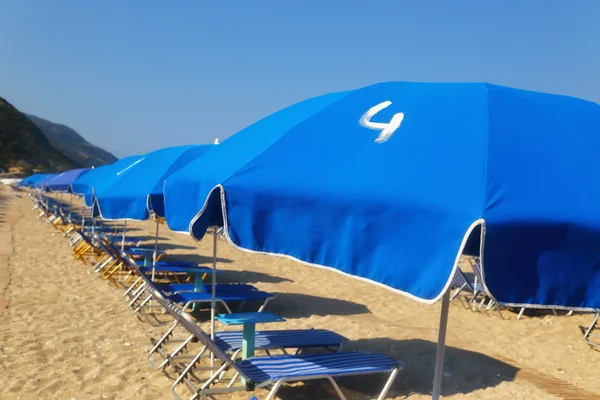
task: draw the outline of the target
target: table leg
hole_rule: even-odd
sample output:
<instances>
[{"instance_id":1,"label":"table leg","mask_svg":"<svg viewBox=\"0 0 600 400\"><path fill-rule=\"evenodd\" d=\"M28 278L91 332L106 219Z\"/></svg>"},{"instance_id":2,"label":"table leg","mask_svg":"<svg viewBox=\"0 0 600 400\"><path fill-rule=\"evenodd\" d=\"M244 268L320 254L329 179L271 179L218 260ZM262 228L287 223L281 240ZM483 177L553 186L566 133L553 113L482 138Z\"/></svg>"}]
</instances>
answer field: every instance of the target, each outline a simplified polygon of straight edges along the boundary
<instances>
[{"instance_id":1,"label":"table leg","mask_svg":"<svg viewBox=\"0 0 600 400\"><path fill-rule=\"evenodd\" d=\"M255 323L248 323L243 325L243 331L242 354L242 359L246 359L250 358L254 356L255 336Z\"/></svg>"},{"instance_id":2,"label":"table leg","mask_svg":"<svg viewBox=\"0 0 600 400\"><path fill-rule=\"evenodd\" d=\"M255 323L248 323L243 325L242 355L243 360L250 358L254 356L255 346ZM244 378L240 379L245 386L246 383Z\"/></svg>"}]
</instances>

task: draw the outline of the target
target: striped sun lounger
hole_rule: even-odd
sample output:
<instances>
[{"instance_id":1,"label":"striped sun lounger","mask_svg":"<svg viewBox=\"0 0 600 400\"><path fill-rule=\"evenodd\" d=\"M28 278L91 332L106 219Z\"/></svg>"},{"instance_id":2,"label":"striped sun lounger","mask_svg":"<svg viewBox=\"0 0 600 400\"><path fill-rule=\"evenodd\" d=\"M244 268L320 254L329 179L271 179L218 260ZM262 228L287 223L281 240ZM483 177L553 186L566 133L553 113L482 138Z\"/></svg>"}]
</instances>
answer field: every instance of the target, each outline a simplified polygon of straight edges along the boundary
<instances>
[{"instance_id":1,"label":"striped sun lounger","mask_svg":"<svg viewBox=\"0 0 600 400\"><path fill-rule=\"evenodd\" d=\"M190 378L198 360L194 359L181 373L173 385L172 392L177 399L182 400L176 390L180 383L184 383L193 393L192 398L205 398L216 394L240 391L251 391L259 388L272 387L265 400L273 399L283 383L326 379L332 384L341 399L345 398L335 379L339 377L373 374L387 374L388 378L377 399L384 399L399 371L403 368L402 364L379 353L353 352L344 352L304 355L281 355L266 357L255 357L237 362L230 356L197 325L188 314L176 308L157 292L156 300L176 318L181 326L194 336L222 365L198 388ZM223 378L229 371L234 375L228 379ZM238 386L234 386L240 378L245 382ZM217 388L221 384L225 386Z\"/></svg>"}]
</instances>

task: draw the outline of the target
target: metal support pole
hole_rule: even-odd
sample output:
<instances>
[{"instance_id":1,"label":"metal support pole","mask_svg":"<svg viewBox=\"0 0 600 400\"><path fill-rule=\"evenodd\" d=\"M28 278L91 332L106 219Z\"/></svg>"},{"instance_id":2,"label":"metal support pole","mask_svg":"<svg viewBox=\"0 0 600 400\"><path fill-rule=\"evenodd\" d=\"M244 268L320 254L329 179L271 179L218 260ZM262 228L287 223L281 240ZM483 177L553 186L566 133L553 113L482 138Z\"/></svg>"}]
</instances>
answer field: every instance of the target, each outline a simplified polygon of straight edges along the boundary
<instances>
[{"instance_id":1,"label":"metal support pole","mask_svg":"<svg viewBox=\"0 0 600 400\"><path fill-rule=\"evenodd\" d=\"M154 244L153 263L153 264L151 280L154 282L155 280L155 273L157 257L158 243L159 225L159 221L157 217L156 220L155 240Z\"/></svg>"},{"instance_id":2,"label":"metal support pole","mask_svg":"<svg viewBox=\"0 0 600 400\"><path fill-rule=\"evenodd\" d=\"M445 351L445 346L449 308L450 290L447 290L442 297L442 306L439 329L438 342L436 356L432 400L439 400L441 395L441 388L443 373L443 367Z\"/></svg>"},{"instance_id":3,"label":"metal support pole","mask_svg":"<svg viewBox=\"0 0 600 400\"><path fill-rule=\"evenodd\" d=\"M211 339L214 340L215 338L215 319L216 297L216 284L217 262L217 230L213 226L213 257L212 280L212 285L211 308ZM211 353L211 367L214 366L214 354Z\"/></svg>"},{"instance_id":4,"label":"metal support pole","mask_svg":"<svg viewBox=\"0 0 600 400\"><path fill-rule=\"evenodd\" d=\"M123 227L122 240L121 247L121 251L124 252L125 243L126 229L127 225L127 221L125 219Z\"/></svg>"}]
</instances>

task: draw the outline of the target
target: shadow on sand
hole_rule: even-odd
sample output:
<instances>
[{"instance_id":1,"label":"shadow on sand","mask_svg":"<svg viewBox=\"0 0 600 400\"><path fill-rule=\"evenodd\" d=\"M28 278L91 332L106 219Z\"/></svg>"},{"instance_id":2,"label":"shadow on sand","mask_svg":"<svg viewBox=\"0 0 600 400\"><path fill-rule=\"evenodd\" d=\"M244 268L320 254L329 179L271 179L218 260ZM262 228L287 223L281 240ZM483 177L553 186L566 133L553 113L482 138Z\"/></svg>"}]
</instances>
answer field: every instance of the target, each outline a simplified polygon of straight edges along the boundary
<instances>
[{"instance_id":1,"label":"shadow on sand","mask_svg":"<svg viewBox=\"0 0 600 400\"><path fill-rule=\"evenodd\" d=\"M196 254L177 254L169 253L161 258L161 261L174 261L191 262L200 265L208 266L212 266L213 261L212 257L204 256ZM232 263L233 261L229 259L225 258L219 258L218 256L217 261L219 263ZM163 246L159 245L159 249L165 249Z\"/></svg>"},{"instance_id":2,"label":"shadow on sand","mask_svg":"<svg viewBox=\"0 0 600 400\"><path fill-rule=\"evenodd\" d=\"M335 315L352 315L370 313L369 309L365 305L344 300L294 293L271 293L277 297L267 306L267 310L288 319L295 318L304 318L316 315L320 316Z\"/></svg>"},{"instance_id":3,"label":"shadow on sand","mask_svg":"<svg viewBox=\"0 0 600 400\"><path fill-rule=\"evenodd\" d=\"M394 359L400 360L405 368L397 377L387 397L405 397L415 394L431 396L434 365L437 343L419 339L403 340L395 340L383 338L353 341L348 345L348 349L359 349L363 351L381 352ZM447 346L446 351L442 389L442 396L464 394L496 386L505 381L513 381L518 371L515 367L483 354ZM363 398L377 395L385 383L387 376L364 375L338 379L343 392L351 397ZM278 394L281 399L290 400L294 399L303 400L320 398L325 399L337 399L334 389L325 381L315 381L299 387L283 387Z\"/></svg>"}]
</instances>

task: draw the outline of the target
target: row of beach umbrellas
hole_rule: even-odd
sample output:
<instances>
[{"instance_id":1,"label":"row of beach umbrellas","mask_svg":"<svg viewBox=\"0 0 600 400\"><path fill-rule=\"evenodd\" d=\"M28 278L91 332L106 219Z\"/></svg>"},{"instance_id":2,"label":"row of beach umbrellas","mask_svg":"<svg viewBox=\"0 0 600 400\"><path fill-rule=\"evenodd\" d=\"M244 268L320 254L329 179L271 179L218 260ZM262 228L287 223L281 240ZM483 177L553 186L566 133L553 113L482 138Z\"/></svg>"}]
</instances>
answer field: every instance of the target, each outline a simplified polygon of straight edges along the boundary
<instances>
[{"instance_id":1,"label":"row of beach umbrellas","mask_svg":"<svg viewBox=\"0 0 600 400\"><path fill-rule=\"evenodd\" d=\"M227 240L238 248L265 254L286 256L315 267L325 268L372 283L426 304L443 301L434 383L433 399L440 395L450 285L462 253L480 255L485 289L492 299L510 307L534 307L590 311L600 307L600 104L571 97L527 91L483 83L430 83L388 82L312 98L283 109L243 129L218 145L177 146L123 159L111 165L24 180L20 184L55 191L68 191L83 196L93 216L111 220L145 220L154 215L165 218L170 229L201 239L211 226L221 226Z\"/></svg>"}]
</instances>

